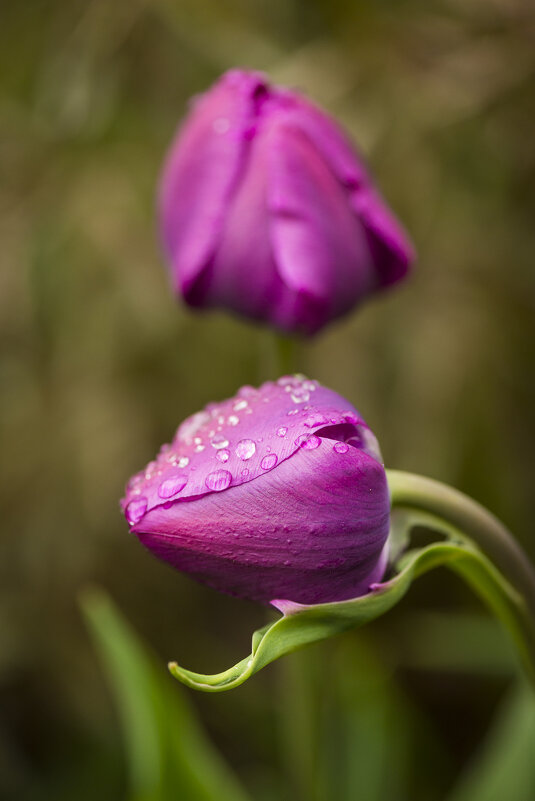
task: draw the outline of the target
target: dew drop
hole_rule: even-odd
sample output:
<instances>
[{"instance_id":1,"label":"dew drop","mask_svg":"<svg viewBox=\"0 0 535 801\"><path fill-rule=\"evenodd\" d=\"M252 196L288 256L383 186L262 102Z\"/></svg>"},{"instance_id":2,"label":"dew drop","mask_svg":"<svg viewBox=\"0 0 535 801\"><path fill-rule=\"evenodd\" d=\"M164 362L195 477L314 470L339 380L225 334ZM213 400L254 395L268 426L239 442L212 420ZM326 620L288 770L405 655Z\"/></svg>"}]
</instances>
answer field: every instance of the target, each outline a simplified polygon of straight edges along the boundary
<instances>
[{"instance_id":1,"label":"dew drop","mask_svg":"<svg viewBox=\"0 0 535 801\"><path fill-rule=\"evenodd\" d=\"M347 453L349 449L349 444L348 446L346 442L337 441L333 446L333 450L337 453L342 454Z\"/></svg>"},{"instance_id":2,"label":"dew drop","mask_svg":"<svg viewBox=\"0 0 535 801\"><path fill-rule=\"evenodd\" d=\"M147 466L145 470L145 478L146 480L150 480L153 476L157 465L155 461L151 461Z\"/></svg>"},{"instance_id":3,"label":"dew drop","mask_svg":"<svg viewBox=\"0 0 535 801\"><path fill-rule=\"evenodd\" d=\"M125 515L127 520L130 525L133 525L140 521L146 511L148 505L148 501L146 497L140 497L140 498L130 501L125 510Z\"/></svg>"},{"instance_id":4,"label":"dew drop","mask_svg":"<svg viewBox=\"0 0 535 801\"><path fill-rule=\"evenodd\" d=\"M161 483L158 489L158 495L162 498L170 498L182 490L187 485L187 476L181 475L177 475L165 480Z\"/></svg>"},{"instance_id":5,"label":"dew drop","mask_svg":"<svg viewBox=\"0 0 535 801\"><path fill-rule=\"evenodd\" d=\"M213 491L218 492L226 489L231 484L232 476L230 472L226 470L218 470L208 474L205 481L207 488Z\"/></svg>"},{"instance_id":6,"label":"dew drop","mask_svg":"<svg viewBox=\"0 0 535 801\"><path fill-rule=\"evenodd\" d=\"M213 437L211 441L211 446L217 450L228 447L229 443L228 439L223 435L220 434Z\"/></svg>"},{"instance_id":7,"label":"dew drop","mask_svg":"<svg viewBox=\"0 0 535 801\"><path fill-rule=\"evenodd\" d=\"M297 414L299 410L296 408L289 410L287 414L288 414L288 416Z\"/></svg>"},{"instance_id":8,"label":"dew drop","mask_svg":"<svg viewBox=\"0 0 535 801\"><path fill-rule=\"evenodd\" d=\"M256 450L256 445L254 441L250 439L243 439L237 444L236 449L236 454L241 460L245 461L251 458L255 454Z\"/></svg>"},{"instance_id":9,"label":"dew drop","mask_svg":"<svg viewBox=\"0 0 535 801\"><path fill-rule=\"evenodd\" d=\"M230 452L226 449L221 449L216 452L216 457L219 461L224 463L228 461L230 454Z\"/></svg>"},{"instance_id":10,"label":"dew drop","mask_svg":"<svg viewBox=\"0 0 535 801\"><path fill-rule=\"evenodd\" d=\"M186 456L182 456L177 459L176 464L179 468L183 468L187 466L189 463L189 458Z\"/></svg>"},{"instance_id":11,"label":"dew drop","mask_svg":"<svg viewBox=\"0 0 535 801\"><path fill-rule=\"evenodd\" d=\"M309 415L303 424L307 427L310 428L317 426L326 425L329 423L329 419L321 413L314 413L316 414Z\"/></svg>"},{"instance_id":12,"label":"dew drop","mask_svg":"<svg viewBox=\"0 0 535 801\"><path fill-rule=\"evenodd\" d=\"M250 385L244 385L237 393L239 397L249 397L254 395L258 392L255 388Z\"/></svg>"},{"instance_id":13,"label":"dew drop","mask_svg":"<svg viewBox=\"0 0 535 801\"><path fill-rule=\"evenodd\" d=\"M264 456L261 462L261 466L263 470L268 470L272 468L276 465L277 461L277 456L274 454L269 454Z\"/></svg>"},{"instance_id":14,"label":"dew drop","mask_svg":"<svg viewBox=\"0 0 535 801\"><path fill-rule=\"evenodd\" d=\"M236 426L239 422L239 420L238 416L234 415L230 415L228 418L228 424L232 426Z\"/></svg>"},{"instance_id":15,"label":"dew drop","mask_svg":"<svg viewBox=\"0 0 535 801\"><path fill-rule=\"evenodd\" d=\"M233 407L234 411L239 411L244 409L248 407L248 402L245 400L241 400L237 402L236 402Z\"/></svg>"},{"instance_id":16,"label":"dew drop","mask_svg":"<svg viewBox=\"0 0 535 801\"><path fill-rule=\"evenodd\" d=\"M246 468L245 468L241 471L241 475L244 477L247 477L249 474L249 470Z\"/></svg>"},{"instance_id":17,"label":"dew drop","mask_svg":"<svg viewBox=\"0 0 535 801\"><path fill-rule=\"evenodd\" d=\"M197 444L194 449L196 453L202 452L205 448L205 446L201 444Z\"/></svg>"},{"instance_id":18,"label":"dew drop","mask_svg":"<svg viewBox=\"0 0 535 801\"><path fill-rule=\"evenodd\" d=\"M277 429L277 436L281 437L282 438L286 436L288 429L287 427L283 426L282 426Z\"/></svg>"},{"instance_id":19,"label":"dew drop","mask_svg":"<svg viewBox=\"0 0 535 801\"><path fill-rule=\"evenodd\" d=\"M295 444L301 448L305 450L312 450L317 448L321 444L321 440L318 436L314 435L302 435L296 439Z\"/></svg>"},{"instance_id":20,"label":"dew drop","mask_svg":"<svg viewBox=\"0 0 535 801\"><path fill-rule=\"evenodd\" d=\"M303 403L307 402L310 398L310 394L306 390L300 389L295 389L292 393L290 397L294 403Z\"/></svg>"}]
</instances>

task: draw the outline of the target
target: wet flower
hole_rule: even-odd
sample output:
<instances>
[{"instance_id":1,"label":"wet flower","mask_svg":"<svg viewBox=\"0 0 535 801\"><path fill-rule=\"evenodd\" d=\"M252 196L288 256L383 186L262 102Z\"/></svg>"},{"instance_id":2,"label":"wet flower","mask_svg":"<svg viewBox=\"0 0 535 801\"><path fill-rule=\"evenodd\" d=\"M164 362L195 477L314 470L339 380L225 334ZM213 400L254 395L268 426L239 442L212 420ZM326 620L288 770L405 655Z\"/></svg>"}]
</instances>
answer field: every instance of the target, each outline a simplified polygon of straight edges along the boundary
<instances>
[{"instance_id":1,"label":"wet flower","mask_svg":"<svg viewBox=\"0 0 535 801\"><path fill-rule=\"evenodd\" d=\"M312 603L342 600L365 594L371 584L381 580L385 569L389 526L389 497L385 473L375 437L355 409L334 392L299 375L264 384L258 390L244 386L235 398L208 406L181 424L171 445L164 445L156 459L130 480L122 506L131 530L150 551L176 568L223 592L267 603L275 599Z\"/></svg>"},{"instance_id":2,"label":"wet flower","mask_svg":"<svg viewBox=\"0 0 535 801\"><path fill-rule=\"evenodd\" d=\"M190 113L174 141L164 167L160 191L160 211L162 235L176 291L193 307L224 307L254 319L264 321L289 332L314 333L330 321L350 311L367 296L404 278L414 257L410 242L374 185L361 159L335 122L303 96L284 88L270 86L263 74L233 70L225 74L208 92L196 99Z\"/></svg>"}]
</instances>

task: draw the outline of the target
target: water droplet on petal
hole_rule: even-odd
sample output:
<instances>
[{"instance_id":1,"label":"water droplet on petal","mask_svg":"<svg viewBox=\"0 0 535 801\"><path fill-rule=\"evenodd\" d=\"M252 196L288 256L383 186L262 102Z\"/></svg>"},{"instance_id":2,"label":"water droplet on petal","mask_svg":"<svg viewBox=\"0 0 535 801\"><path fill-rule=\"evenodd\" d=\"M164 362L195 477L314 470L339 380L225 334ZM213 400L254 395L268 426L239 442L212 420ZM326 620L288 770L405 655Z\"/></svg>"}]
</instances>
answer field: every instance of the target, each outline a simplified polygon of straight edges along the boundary
<instances>
[{"instance_id":1,"label":"water droplet on petal","mask_svg":"<svg viewBox=\"0 0 535 801\"><path fill-rule=\"evenodd\" d=\"M314 435L308 435L304 434L306 435L302 435L295 440L295 444L301 448L307 450L312 450L317 448L321 444L321 440L318 436Z\"/></svg>"},{"instance_id":2,"label":"water droplet on petal","mask_svg":"<svg viewBox=\"0 0 535 801\"><path fill-rule=\"evenodd\" d=\"M236 449L236 454L241 460L245 461L251 458L255 453L256 449L256 445L254 441L250 439L243 439L237 444Z\"/></svg>"},{"instance_id":3,"label":"water droplet on petal","mask_svg":"<svg viewBox=\"0 0 535 801\"><path fill-rule=\"evenodd\" d=\"M157 466L155 461L151 461L146 467L145 472L145 479L148 480L152 479L155 470Z\"/></svg>"},{"instance_id":4,"label":"water droplet on petal","mask_svg":"<svg viewBox=\"0 0 535 801\"><path fill-rule=\"evenodd\" d=\"M142 497L129 502L127 506L125 512L126 519L130 525L133 525L140 521L146 511L148 505L148 501L146 497Z\"/></svg>"},{"instance_id":5,"label":"water droplet on petal","mask_svg":"<svg viewBox=\"0 0 535 801\"><path fill-rule=\"evenodd\" d=\"M338 441L333 445L333 450L338 453L341 454L347 453L349 450L349 445L344 442Z\"/></svg>"},{"instance_id":6,"label":"water droplet on petal","mask_svg":"<svg viewBox=\"0 0 535 801\"><path fill-rule=\"evenodd\" d=\"M230 454L230 452L226 449L221 449L216 452L216 458L221 462L227 462L229 458Z\"/></svg>"},{"instance_id":7,"label":"water droplet on petal","mask_svg":"<svg viewBox=\"0 0 535 801\"><path fill-rule=\"evenodd\" d=\"M201 444L199 444L195 446L195 452L202 452L205 448L205 446Z\"/></svg>"},{"instance_id":8,"label":"water droplet on petal","mask_svg":"<svg viewBox=\"0 0 535 801\"><path fill-rule=\"evenodd\" d=\"M218 470L208 474L205 481L207 488L213 491L218 492L226 489L231 484L232 476L230 472L226 470Z\"/></svg>"},{"instance_id":9,"label":"water droplet on petal","mask_svg":"<svg viewBox=\"0 0 535 801\"><path fill-rule=\"evenodd\" d=\"M308 391L298 388L293 391L290 397L294 403L305 403L310 399L310 395Z\"/></svg>"},{"instance_id":10,"label":"water droplet on petal","mask_svg":"<svg viewBox=\"0 0 535 801\"><path fill-rule=\"evenodd\" d=\"M243 477L247 477L249 474L249 470L246 468L242 470L241 474Z\"/></svg>"},{"instance_id":11,"label":"water droplet on petal","mask_svg":"<svg viewBox=\"0 0 535 801\"><path fill-rule=\"evenodd\" d=\"M268 470L272 468L276 465L277 461L277 456L274 454L269 454L264 456L261 462L261 466L263 470Z\"/></svg>"},{"instance_id":12,"label":"water droplet on petal","mask_svg":"<svg viewBox=\"0 0 535 801\"><path fill-rule=\"evenodd\" d=\"M161 483L158 489L158 495L162 498L169 498L181 491L187 485L187 476L181 475L177 475L165 480Z\"/></svg>"},{"instance_id":13,"label":"water droplet on petal","mask_svg":"<svg viewBox=\"0 0 535 801\"><path fill-rule=\"evenodd\" d=\"M239 422L239 420L238 416L234 415L230 415L228 418L228 424L232 426L236 426Z\"/></svg>"},{"instance_id":14,"label":"water droplet on petal","mask_svg":"<svg viewBox=\"0 0 535 801\"><path fill-rule=\"evenodd\" d=\"M277 429L277 436L281 437L282 438L286 436L288 430L287 427L283 426L282 426Z\"/></svg>"},{"instance_id":15,"label":"water droplet on petal","mask_svg":"<svg viewBox=\"0 0 535 801\"><path fill-rule=\"evenodd\" d=\"M299 410L296 408L289 410L287 414L288 414L288 416L297 414Z\"/></svg>"},{"instance_id":16,"label":"water droplet on petal","mask_svg":"<svg viewBox=\"0 0 535 801\"><path fill-rule=\"evenodd\" d=\"M219 434L214 436L211 441L211 445L217 450L219 449L228 447L229 443L228 439L223 435Z\"/></svg>"},{"instance_id":17,"label":"water droplet on petal","mask_svg":"<svg viewBox=\"0 0 535 801\"><path fill-rule=\"evenodd\" d=\"M182 456L177 459L176 464L179 468L183 468L187 466L189 463L189 458L186 456Z\"/></svg>"},{"instance_id":18,"label":"water droplet on petal","mask_svg":"<svg viewBox=\"0 0 535 801\"><path fill-rule=\"evenodd\" d=\"M308 416L304 423L305 426L309 428L318 426L327 425L330 419L321 413L316 413Z\"/></svg>"},{"instance_id":19,"label":"water droplet on petal","mask_svg":"<svg viewBox=\"0 0 535 801\"><path fill-rule=\"evenodd\" d=\"M244 409L248 406L248 402L245 400L241 400L237 402L236 402L233 407L234 411L239 411Z\"/></svg>"}]
</instances>

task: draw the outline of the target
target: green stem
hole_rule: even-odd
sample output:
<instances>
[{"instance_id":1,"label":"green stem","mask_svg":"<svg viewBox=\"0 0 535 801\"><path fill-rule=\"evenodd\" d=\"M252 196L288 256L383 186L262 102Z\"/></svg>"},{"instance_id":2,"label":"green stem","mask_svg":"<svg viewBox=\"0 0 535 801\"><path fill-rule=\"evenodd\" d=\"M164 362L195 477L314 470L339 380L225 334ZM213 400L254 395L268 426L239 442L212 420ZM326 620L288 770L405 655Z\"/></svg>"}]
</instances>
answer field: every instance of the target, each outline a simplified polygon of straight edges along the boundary
<instances>
[{"instance_id":1,"label":"green stem","mask_svg":"<svg viewBox=\"0 0 535 801\"><path fill-rule=\"evenodd\" d=\"M408 510L432 515L436 520L452 526L480 549L518 594L519 600L516 613L520 623L527 652L529 652L535 669L535 570L526 554L506 527L492 514L482 506L460 492L437 481L412 474L388 469L387 474L391 497L392 508Z\"/></svg>"},{"instance_id":2,"label":"green stem","mask_svg":"<svg viewBox=\"0 0 535 801\"><path fill-rule=\"evenodd\" d=\"M293 374L296 370L295 364L296 358L296 341L293 337L280 334L275 334L275 362L277 371L280 376Z\"/></svg>"}]
</instances>

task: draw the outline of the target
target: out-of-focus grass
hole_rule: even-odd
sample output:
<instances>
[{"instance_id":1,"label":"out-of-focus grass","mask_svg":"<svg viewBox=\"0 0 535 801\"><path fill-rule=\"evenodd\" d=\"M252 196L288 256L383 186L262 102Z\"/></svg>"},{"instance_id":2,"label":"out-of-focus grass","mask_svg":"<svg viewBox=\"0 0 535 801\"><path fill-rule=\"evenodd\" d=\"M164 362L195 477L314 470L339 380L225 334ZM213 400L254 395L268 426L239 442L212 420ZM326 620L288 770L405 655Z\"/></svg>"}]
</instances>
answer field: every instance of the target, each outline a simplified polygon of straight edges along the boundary
<instances>
[{"instance_id":1,"label":"out-of-focus grass","mask_svg":"<svg viewBox=\"0 0 535 801\"><path fill-rule=\"evenodd\" d=\"M2 535L0 561L0 786L6 797L40 796L74 768L117 799L122 779L113 759L119 750L106 696L73 602L78 587L90 578L112 587L124 610L165 659L187 654L187 663L204 671L226 665L248 642L250 630L261 623L262 610L211 593L155 562L128 534L116 506L126 478L149 459L183 417L209 401L273 374L268 332L219 314L195 316L171 300L156 235L154 193L160 161L189 97L235 63L267 70L274 79L302 87L344 121L368 156L385 193L412 233L421 257L412 281L331 329L304 352L302 368L352 399L379 435L388 465L426 473L458 485L504 518L532 554L535 312L535 145L531 131L535 105L535 14L522 0L357 3L341 0L136 0L132 2L34 0L30 3L4 3L0 12L0 330L2 342L0 411ZM235 696L194 700L216 741L252 787L273 785L277 762L277 730L272 708L273 670ZM448 680L422 669L400 674L442 739L453 776L471 754L504 682L493 678L477 684L483 700L475 702L473 679ZM456 582L444 577L421 585L395 614L394 623L413 607L454 608L473 603ZM466 708L468 722L462 748L458 747L447 706Z\"/></svg>"}]
</instances>

